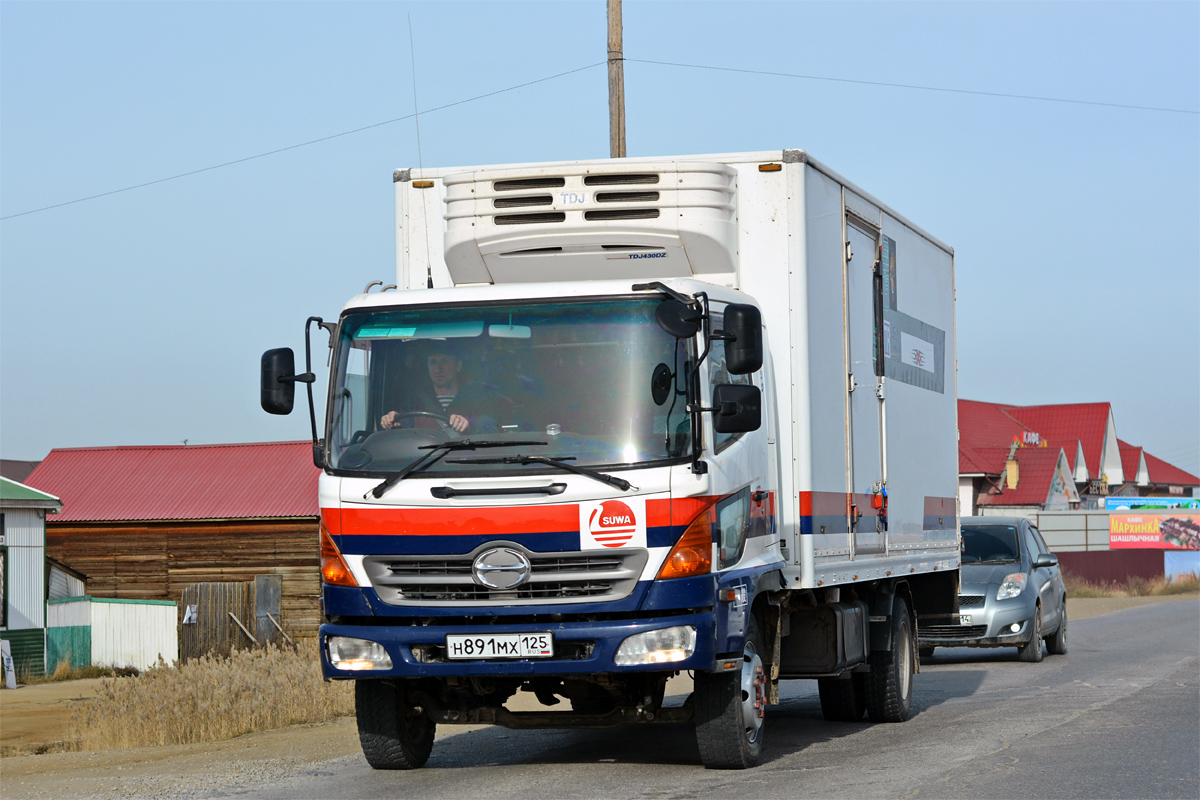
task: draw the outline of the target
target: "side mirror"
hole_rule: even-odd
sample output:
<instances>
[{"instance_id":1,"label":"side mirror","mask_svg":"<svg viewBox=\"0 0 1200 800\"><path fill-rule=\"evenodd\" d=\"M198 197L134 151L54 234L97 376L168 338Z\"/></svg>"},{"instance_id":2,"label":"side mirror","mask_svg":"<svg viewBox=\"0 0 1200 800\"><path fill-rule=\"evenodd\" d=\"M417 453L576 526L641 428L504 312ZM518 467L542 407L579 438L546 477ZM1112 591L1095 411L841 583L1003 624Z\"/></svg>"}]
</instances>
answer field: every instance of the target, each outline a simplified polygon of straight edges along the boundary
<instances>
[{"instance_id":1,"label":"side mirror","mask_svg":"<svg viewBox=\"0 0 1200 800\"><path fill-rule=\"evenodd\" d=\"M291 413L294 404L295 384L295 364L293 351L289 348L277 348L265 352L261 358L260 384L261 406L268 413L278 415L286 415Z\"/></svg>"},{"instance_id":2,"label":"side mirror","mask_svg":"<svg viewBox=\"0 0 1200 800\"><path fill-rule=\"evenodd\" d=\"M1058 565L1058 560L1056 556L1052 554L1039 554L1034 562L1034 568L1054 567Z\"/></svg>"},{"instance_id":3,"label":"side mirror","mask_svg":"<svg viewBox=\"0 0 1200 800\"><path fill-rule=\"evenodd\" d=\"M713 390L713 426L717 433L738 433L756 430L761 427L761 393L758 387L748 385L728 384L717 384Z\"/></svg>"},{"instance_id":4,"label":"side mirror","mask_svg":"<svg viewBox=\"0 0 1200 800\"><path fill-rule=\"evenodd\" d=\"M672 298L661 303L656 309L655 314L656 320L661 328L676 338L681 339L691 338L699 332L702 318L700 310L694 306L689 306Z\"/></svg>"},{"instance_id":5,"label":"side mirror","mask_svg":"<svg viewBox=\"0 0 1200 800\"><path fill-rule=\"evenodd\" d=\"M730 374L741 375L754 373L761 368L763 360L762 325L760 310L754 306L743 304L728 304L724 312L724 333L727 337L725 345L725 363Z\"/></svg>"}]
</instances>

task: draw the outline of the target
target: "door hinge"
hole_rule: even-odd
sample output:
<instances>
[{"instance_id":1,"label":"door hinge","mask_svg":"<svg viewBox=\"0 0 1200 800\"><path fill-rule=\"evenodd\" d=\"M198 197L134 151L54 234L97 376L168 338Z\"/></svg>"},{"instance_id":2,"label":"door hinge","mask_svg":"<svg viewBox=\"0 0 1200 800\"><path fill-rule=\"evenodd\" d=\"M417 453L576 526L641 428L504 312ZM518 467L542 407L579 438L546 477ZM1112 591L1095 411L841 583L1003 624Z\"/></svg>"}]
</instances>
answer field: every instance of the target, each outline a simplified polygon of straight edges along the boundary
<instances>
[{"instance_id":1,"label":"door hinge","mask_svg":"<svg viewBox=\"0 0 1200 800\"><path fill-rule=\"evenodd\" d=\"M856 386L856 380L853 373L848 373L848 392L851 393L855 390Z\"/></svg>"},{"instance_id":2,"label":"door hinge","mask_svg":"<svg viewBox=\"0 0 1200 800\"><path fill-rule=\"evenodd\" d=\"M845 258L847 262L851 261L853 257L852 246L850 241L845 241Z\"/></svg>"}]
</instances>

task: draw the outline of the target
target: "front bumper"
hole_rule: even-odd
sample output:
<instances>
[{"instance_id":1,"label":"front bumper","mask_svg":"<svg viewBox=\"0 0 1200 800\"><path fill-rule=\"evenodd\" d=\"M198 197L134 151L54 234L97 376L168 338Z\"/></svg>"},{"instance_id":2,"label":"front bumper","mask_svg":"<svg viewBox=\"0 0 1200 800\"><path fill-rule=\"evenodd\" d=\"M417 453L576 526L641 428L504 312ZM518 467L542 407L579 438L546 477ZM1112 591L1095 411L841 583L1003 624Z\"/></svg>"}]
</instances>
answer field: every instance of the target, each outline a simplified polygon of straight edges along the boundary
<instances>
[{"instance_id":1,"label":"front bumper","mask_svg":"<svg viewBox=\"0 0 1200 800\"><path fill-rule=\"evenodd\" d=\"M959 614L971 616L970 623L963 625L934 625L919 627L918 632L918 645L922 647L942 646L1000 647L1019 646L1028 643L1032 635L1032 620L1036 610L1036 600L1026 594L1003 601L995 601L996 586L990 586L984 605L961 608ZM1015 632L1010 629L1014 623L1020 625Z\"/></svg>"},{"instance_id":2,"label":"front bumper","mask_svg":"<svg viewBox=\"0 0 1200 800\"><path fill-rule=\"evenodd\" d=\"M320 629L320 648L323 675L330 679L356 679L404 677L523 676L697 670L713 670L715 663L716 624L712 612L685 615L615 621L461 625L322 625ZM447 660L438 657L437 651L444 645L446 634L496 633L537 633L549 631L554 637L556 657L542 659ZM629 636L648 631L689 624L697 631L695 652L683 661L620 667L613 662L618 647ZM345 636L375 641L386 649L393 663L391 670L352 671L336 669L329 662L325 639L330 636Z\"/></svg>"}]
</instances>

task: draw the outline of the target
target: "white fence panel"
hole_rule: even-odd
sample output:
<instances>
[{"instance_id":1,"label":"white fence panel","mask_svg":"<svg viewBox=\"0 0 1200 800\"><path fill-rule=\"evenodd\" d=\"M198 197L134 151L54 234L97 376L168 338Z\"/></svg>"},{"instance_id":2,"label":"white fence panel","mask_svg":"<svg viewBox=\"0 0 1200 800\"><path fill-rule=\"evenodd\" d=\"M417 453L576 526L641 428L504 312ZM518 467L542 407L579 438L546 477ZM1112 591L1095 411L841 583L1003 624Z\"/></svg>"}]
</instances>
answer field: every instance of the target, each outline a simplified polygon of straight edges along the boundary
<instances>
[{"instance_id":1,"label":"white fence panel","mask_svg":"<svg viewBox=\"0 0 1200 800\"><path fill-rule=\"evenodd\" d=\"M92 663L99 666L122 667L131 666L144 670L157 663L160 657L169 664L178 658L177 604L169 601L134 601L93 598L92 609Z\"/></svg>"},{"instance_id":2,"label":"white fence panel","mask_svg":"<svg viewBox=\"0 0 1200 800\"><path fill-rule=\"evenodd\" d=\"M66 602L48 604L47 611L47 628L90 626L90 612L91 598L85 597L80 597Z\"/></svg>"}]
</instances>

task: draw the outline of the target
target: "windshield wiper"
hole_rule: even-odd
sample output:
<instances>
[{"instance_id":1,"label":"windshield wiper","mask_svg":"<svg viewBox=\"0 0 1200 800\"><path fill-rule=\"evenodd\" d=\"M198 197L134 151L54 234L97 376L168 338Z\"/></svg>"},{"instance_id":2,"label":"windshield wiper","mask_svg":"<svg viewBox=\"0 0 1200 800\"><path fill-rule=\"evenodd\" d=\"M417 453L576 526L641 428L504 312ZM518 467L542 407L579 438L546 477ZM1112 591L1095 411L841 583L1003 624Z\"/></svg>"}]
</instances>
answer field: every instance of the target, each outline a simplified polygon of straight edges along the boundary
<instances>
[{"instance_id":1,"label":"windshield wiper","mask_svg":"<svg viewBox=\"0 0 1200 800\"><path fill-rule=\"evenodd\" d=\"M521 455L492 458L466 459L457 459L446 462L458 464L513 464L517 465L544 464L597 480L625 491L630 489L637 490L629 481L603 473L597 470L564 463L576 457L554 457Z\"/></svg>"},{"instance_id":2,"label":"windshield wiper","mask_svg":"<svg viewBox=\"0 0 1200 800\"><path fill-rule=\"evenodd\" d=\"M450 452L498 447L525 446L540 446L548 444L543 441L520 440L514 441L497 441L493 440L479 441L468 439L452 440L438 444L421 446L416 449L427 451L406 466L399 472L391 476L364 494L364 500L371 496L378 499L391 488L414 472L431 466Z\"/></svg>"}]
</instances>

